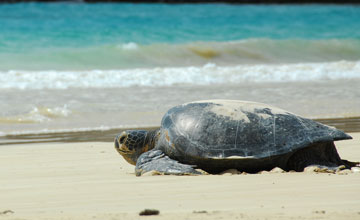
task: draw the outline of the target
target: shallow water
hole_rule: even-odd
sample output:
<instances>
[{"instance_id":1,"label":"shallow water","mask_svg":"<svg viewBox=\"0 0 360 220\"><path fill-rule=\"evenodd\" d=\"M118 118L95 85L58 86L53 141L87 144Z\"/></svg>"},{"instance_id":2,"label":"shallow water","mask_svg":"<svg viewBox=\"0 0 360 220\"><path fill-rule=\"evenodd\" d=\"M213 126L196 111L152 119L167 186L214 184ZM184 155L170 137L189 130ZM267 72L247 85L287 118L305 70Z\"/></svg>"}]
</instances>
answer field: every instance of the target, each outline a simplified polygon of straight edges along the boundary
<instances>
[{"instance_id":1,"label":"shallow water","mask_svg":"<svg viewBox=\"0 0 360 220\"><path fill-rule=\"evenodd\" d=\"M266 103L285 109L296 114L312 118L343 118L356 117L360 115L360 80L329 80L331 81L313 82L263 83L234 84L203 86L192 86L188 85L165 87L137 87L106 89L95 89L39 90L22 90L14 92L10 90L1 93L0 98L8 98L8 102L0 103L5 107L1 109L9 109L10 114L17 111L16 116L5 116L0 119L0 129L4 134L37 133L46 133L53 131L105 130L115 128L150 127L159 126L162 115L170 108L176 105L195 100L210 99L229 99L248 100ZM21 109L16 105L21 102Z\"/></svg>"}]
</instances>

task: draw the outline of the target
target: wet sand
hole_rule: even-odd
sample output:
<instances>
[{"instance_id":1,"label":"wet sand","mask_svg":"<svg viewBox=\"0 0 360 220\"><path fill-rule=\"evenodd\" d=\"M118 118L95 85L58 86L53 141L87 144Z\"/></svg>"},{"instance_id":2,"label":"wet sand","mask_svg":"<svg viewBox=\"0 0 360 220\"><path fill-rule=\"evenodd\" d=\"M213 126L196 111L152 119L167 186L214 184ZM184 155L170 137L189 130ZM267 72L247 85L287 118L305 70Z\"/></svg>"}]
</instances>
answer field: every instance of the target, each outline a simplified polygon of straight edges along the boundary
<instances>
[{"instance_id":1,"label":"wet sand","mask_svg":"<svg viewBox=\"0 0 360 220\"><path fill-rule=\"evenodd\" d=\"M44 143L0 146L0 219L18 220L23 219L78 219L98 219L105 220L110 219L222 219L360 219L360 192L359 187L360 173L335 174L313 173L279 173L236 175L172 176L153 176L135 177L133 165L126 163L115 151L111 142L82 142L80 143ZM352 133L353 140L337 142L338 151L342 158L354 161L360 161L360 133ZM149 217L140 217L139 212L147 208L160 210L160 215Z\"/></svg>"},{"instance_id":2,"label":"wet sand","mask_svg":"<svg viewBox=\"0 0 360 220\"><path fill-rule=\"evenodd\" d=\"M0 136L0 145L18 144L25 143L25 144L32 143L39 143L62 142L68 143L77 142L113 142L115 136L120 133L124 130L139 129L148 130L158 129L159 127L131 127L129 128L123 128L99 130L79 131L76 132L72 131L65 132L63 131L58 132L42 133L32 133L24 134L10 135ZM336 128L346 132L360 132L360 117L349 117L347 118L335 118L317 119L313 119L316 121Z\"/></svg>"}]
</instances>

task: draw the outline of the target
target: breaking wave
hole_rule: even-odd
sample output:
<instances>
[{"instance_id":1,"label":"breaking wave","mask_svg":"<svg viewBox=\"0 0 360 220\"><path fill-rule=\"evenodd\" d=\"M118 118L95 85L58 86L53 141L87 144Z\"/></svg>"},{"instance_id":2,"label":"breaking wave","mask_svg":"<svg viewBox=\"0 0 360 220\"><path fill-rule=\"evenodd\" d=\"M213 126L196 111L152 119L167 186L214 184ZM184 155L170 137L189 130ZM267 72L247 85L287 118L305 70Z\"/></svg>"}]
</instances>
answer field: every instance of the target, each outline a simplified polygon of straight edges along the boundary
<instances>
[{"instance_id":1,"label":"breaking wave","mask_svg":"<svg viewBox=\"0 0 360 220\"><path fill-rule=\"evenodd\" d=\"M265 64L321 62L333 62L342 60L353 61L360 60L360 40L356 39L309 40L299 39L278 40L268 39L248 39L244 40L223 42L195 42L180 44L159 43L147 44L139 44L135 42L131 42L109 45L103 45L74 48L46 48L20 53L0 53L0 70L11 70L15 69L30 70L74 70L115 69L144 68L168 67L200 66L210 63L223 66L246 64Z\"/></svg>"},{"instance_id":2,"label":"breaking wave","mask_svg":"<svg viewBox=\"0 0 360 220\"><path fill-rule=\"evenodd\" d=\"M349 61L337 61L339 62L319 63L283 64L240 65L232 66L220 66L210 63L200 67L146 68L119 70L100 70L78 71L17 71L13 70L0 72L0 89L45 89L88 88L119 88L135 86L146 86L153 87L179 85L185 84L194 85L233 84L252 82L282 82L305 81L314 81L346 79L360 78L360 61L353 62Z\"/></svg>"}]
</instances>

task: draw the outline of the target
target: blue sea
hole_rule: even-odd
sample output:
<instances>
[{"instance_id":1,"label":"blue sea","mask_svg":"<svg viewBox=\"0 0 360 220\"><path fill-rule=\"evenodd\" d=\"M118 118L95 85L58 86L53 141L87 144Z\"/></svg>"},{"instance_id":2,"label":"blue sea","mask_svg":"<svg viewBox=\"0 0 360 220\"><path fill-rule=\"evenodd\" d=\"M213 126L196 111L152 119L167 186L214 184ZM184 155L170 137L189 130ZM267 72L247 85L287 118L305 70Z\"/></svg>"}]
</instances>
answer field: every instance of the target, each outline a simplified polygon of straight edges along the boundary
<instances>
[{"instance_id":1,"label":"blue sea","mask_svg":"<svg viewBox=\"0 0 360 220\"><path fill-rule=\"evenodd\" d=\"M360 7L351 5L241 5L219 4L143 4L19 3L15 4L0 4L0 135L49 132L72 131L152 126L159 125L162 115L173 105L200 99L241 99L268 103L311 118L360 117Z\"/></svg>"}]
</instances>

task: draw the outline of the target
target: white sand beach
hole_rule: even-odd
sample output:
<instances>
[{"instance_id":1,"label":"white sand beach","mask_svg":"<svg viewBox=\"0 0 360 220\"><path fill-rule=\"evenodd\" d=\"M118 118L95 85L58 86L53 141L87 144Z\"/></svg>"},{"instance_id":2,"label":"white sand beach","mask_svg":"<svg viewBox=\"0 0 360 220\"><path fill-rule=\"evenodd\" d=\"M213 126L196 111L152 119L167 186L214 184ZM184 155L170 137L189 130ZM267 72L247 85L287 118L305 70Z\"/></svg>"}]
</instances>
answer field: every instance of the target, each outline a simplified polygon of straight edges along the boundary
<instances>
[{"instance_id":1,"label":"white sand beach","mask_svg":"<svg viewBox=\"0 0 360 220\"><path fill-rule=\"evenodd\" d=\"M18 220L23 219L78 219L147 219L334 219L360 219L360 173L329 174L319 173L282 173L235 175L173 176L151 176L135 177L134 172L134 167L126 162L114 149L112 143L102 142L87 142L85 143L56 143L9 145L0 146L0 219ZM360 161L360 133L352 133L353 140L337 142L337 148L342 158L354 161ZM148 217L139 216L139 212L147 208L160 210L160 215Z\"/></svg>"},{"instance_id":2,"label":"white sand beach","mask_svg":"<svg viewBox=\"0 0 360 220\"><path fill-rule=\"evenodd\" d=\"M146 1L100 1L96 4L87 4L91 0L68 0L45 3L52 0L23 0L18 4L11 4L20 0L0 0L0 220L125 220L130 219L197 220L201 219L290 220L314 219L319 220L360 220L360 167L335 173L295 172L262 172L258 174L238 174L230 172L220 175L182 176L148 175L136 178L133 165L128 164L116 151L111 141L122 131L128 129L154 129L160 127L163 116L173 107L198 100L239 100L263 103L274 107L250 110L249 114L254 118L251 130L263 132L276 122L265 116L269 110L282 109L350 133L355 139L336 142L341 159L360 162L360 4L224 4L214 1L204 4L167 4L168 0L158 4L150 4ZM239 108L233 108L228 115L224 106L205 117L205 111L198 117L209 121L223 113L225 133L230 131L240 135L241 130L231 130L240 117ZM144 209L156 209L160 214L149 216L139 216ZM218 124L214 123L207 132L217 132ZM190 115L195 118L200 109L195 106ZM183 123L187 126L197 126L201 123ZM280 125L289 123L281 118ZM287 131L298 129L298 125ZM351 0L337 1L343 3Z\"/></svg>"}]
</instances>

